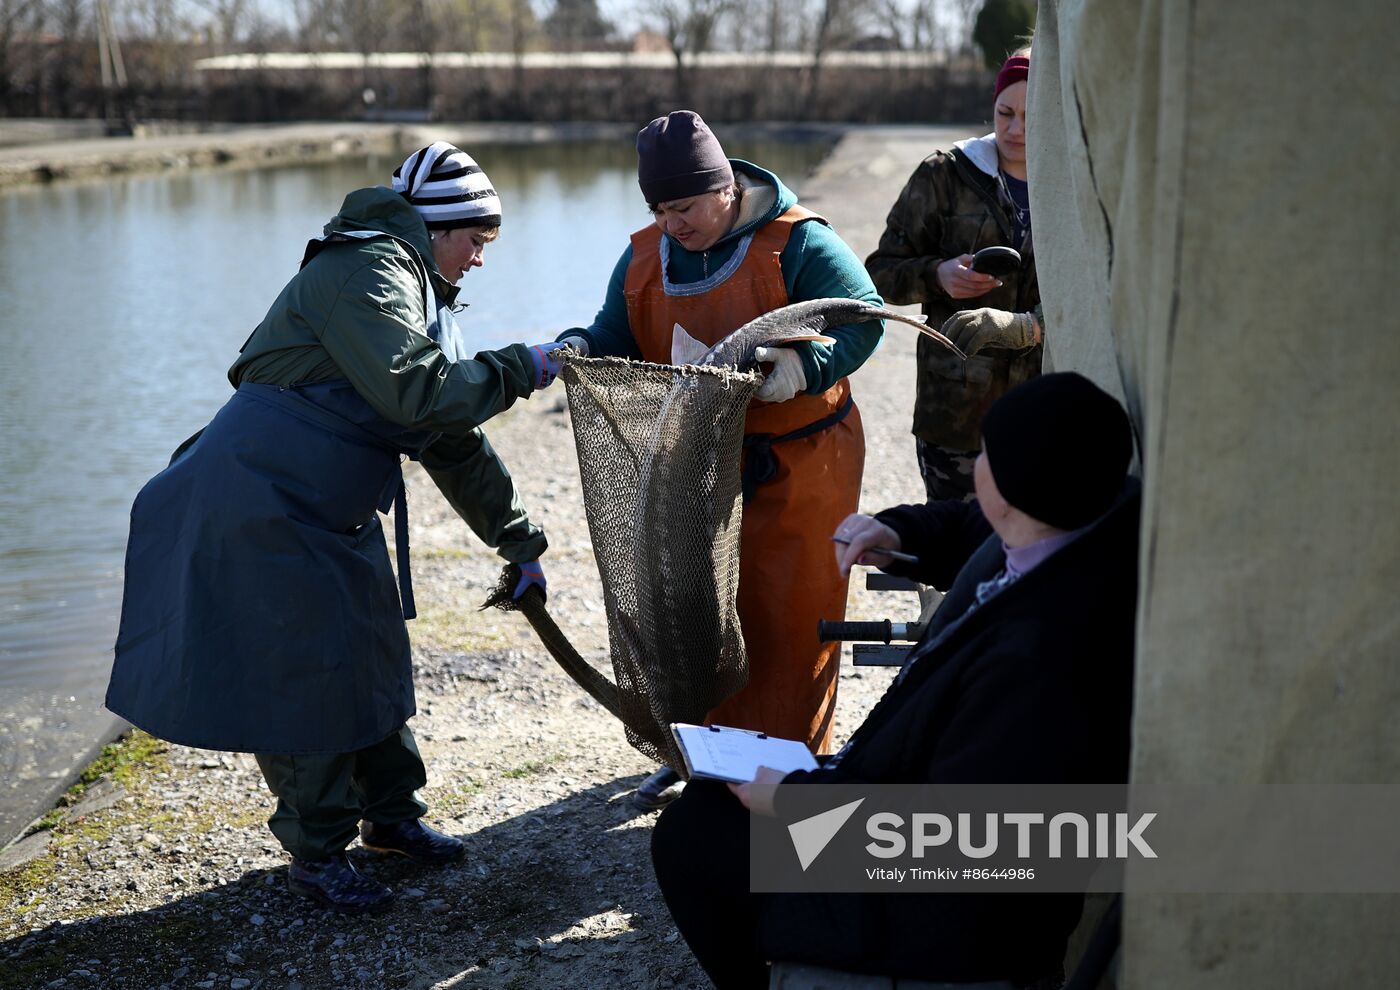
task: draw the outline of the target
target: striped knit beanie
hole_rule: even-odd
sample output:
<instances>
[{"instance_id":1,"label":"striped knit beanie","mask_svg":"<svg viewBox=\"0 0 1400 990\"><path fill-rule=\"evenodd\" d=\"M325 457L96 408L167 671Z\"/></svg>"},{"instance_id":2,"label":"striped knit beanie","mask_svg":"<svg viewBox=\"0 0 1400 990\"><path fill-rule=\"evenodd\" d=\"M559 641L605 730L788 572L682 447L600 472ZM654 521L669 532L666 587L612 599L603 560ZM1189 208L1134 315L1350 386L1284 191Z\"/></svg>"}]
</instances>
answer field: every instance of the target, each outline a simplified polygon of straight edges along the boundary
<instances>
[{"instance_id":1,"label":"striped knit beanie","mask_svg":"<svg viewBox=\"0 0 1400 990\"><path fill-rule=\"evenodd\" d=\"M393 173L391 188L405 198L419 212L428 229L444 229L467 226L499 226L501 222L500 201L487 176L469 155L447 142L438 141L411 154Z\"/></svg>"}]
</instances>

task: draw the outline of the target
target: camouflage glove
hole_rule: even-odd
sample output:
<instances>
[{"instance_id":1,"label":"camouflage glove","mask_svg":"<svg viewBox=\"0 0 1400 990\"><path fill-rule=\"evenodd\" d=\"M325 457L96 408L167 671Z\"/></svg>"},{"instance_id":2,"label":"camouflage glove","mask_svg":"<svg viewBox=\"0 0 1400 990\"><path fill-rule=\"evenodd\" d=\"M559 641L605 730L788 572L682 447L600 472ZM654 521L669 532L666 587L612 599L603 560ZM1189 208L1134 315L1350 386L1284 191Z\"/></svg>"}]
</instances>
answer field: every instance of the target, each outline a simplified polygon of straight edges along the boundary
<instances>
[{"instance_id":1,"label":"camouflage glove","mask_svg":"<svg viewBox=\"0 0 1400 990\"><path fill-rule=\"evenodd\" d=\"M1040 342L1039 326L1031 313L1013 313L988 307L957 312L942 325L941 332L970 357L987 348L1017 350L1030 347Z\"/></svg>"}]
</instances>

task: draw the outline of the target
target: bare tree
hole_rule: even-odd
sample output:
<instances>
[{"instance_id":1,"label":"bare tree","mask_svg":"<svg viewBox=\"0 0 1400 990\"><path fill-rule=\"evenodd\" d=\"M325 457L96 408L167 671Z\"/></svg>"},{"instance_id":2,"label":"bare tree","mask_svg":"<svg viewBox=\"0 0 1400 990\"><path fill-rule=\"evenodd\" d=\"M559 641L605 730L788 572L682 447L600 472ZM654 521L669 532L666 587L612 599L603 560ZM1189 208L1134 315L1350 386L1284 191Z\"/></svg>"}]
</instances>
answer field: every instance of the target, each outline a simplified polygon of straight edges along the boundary
<instances>
[{"instance_id":1,"label":"bare tree","mask_svg":"<svg viewBox=\"0 0 1400 990\"><path fill-rule=\"evenodd\" d=\"M659 20L662 33L671 47L675 60L676 99L679 105L689 105L694 102L687 56L693 62L694 58L710 49L718 26L723 18L735 5L734 0L649 0L650 13Z\"/></svg>"},{"instance_id":2,"label":"bare tree","mask_svg":"<svg viewBox=\"0 0 1400 990\"><path fill-rule=\"evenodd\" d=\"M514 67L513 71L515 114L516 118L523 118L527 107L526 86L523 56L529 44L530 39L537 27L532 10L526 0L516 0L510 7L510 32L511 50L514 56Z\"/></svg>"},{"instance_id":3,"label":"bare tree","mask_svg":"<svg viewBox=\"0 0 1400 990\"><path fill-rule=\"evenodd\" d=\"M349 48L366 56L379 50L388 38L386 28L393 12L389 0L336 0L328 6L332 27L336 37Z\"/></svg>"},{"instance_id":4,"label":"bare tree","mask_svg":"<svg viewBox=\"0 0 1400 990\"><path fill-rule=\"evenodd\" d=\"M178 0L126 0L119 6L112 4L112 14L116 22L121 39L141 39L143 52L138 65L130 69L133 88L144 90L166 90L183 82L192 61L185 41L192 32L186 9Z\"/></svg>"},{"instance_id":5,"label":"bare tree","mask_svg":"<svg viewBox=\"0 0 1400 990\"><path fill-rule=\"evenodd\" d=\"M945 5L945 0L877 0L872 11L873 16L894 40L899 49L918 51L937 51L943 47L939 8Z\"/></svg>"},{"instance_id":6,"label":"bare tree","mask_svg":"<svg viewBox=\"0 0 1400 990\"><path fill-rule=\"evenodd\" d=\"M19 67L17 61L19 39L27 36L31 37L36 33L44 13L37 0L0 0L0 109L7 107L13 95L15 75Z\"/></svg>"},{"instance_id":7,"label":"bare tree","mask_svg":"<svg viewBox=\"0 0 1400 990\"><path fill-rule=\"evenodd\" d=\"M768 5L766 29L766 48L770 53L780 51L783 47L786 25L790 17L784 15L789 5L783 0L768 0Z\"/></svg>"},{"instance_id":8,"label":"bare tree","mask_svg":"<svg viewBox=\"0 0 1400 990\"><path fill-rule=\"evenodd\" d=\"M243 47L245 51L256 53L294 50L300 48L292 28L284 21L268 15L264 9L255 5L248 16L246 28L243 33Z\"/></svg>"},{"instance_id":9,"label":"bare tree","mask_svg":"<svg viewBox=\"0 0 1400 990\"><path fill-rule=\"evenodd\" d=\"M971 56L975 49L972 35L977 13L986 0L947 0L947 5L952 25L949 48L954 52Z\"/></svg>"},{"instance_id":10,"label":"bare tree","mask_svg":"<svg viewBox=\"0 0 1400 990\"><path fill-rule=\"evenodd\" d=\"M445 48L471 52L478 51L513 51L519 45L522 51L533 42L538 31L538 25L533 8L527 0L439 0L440 12L438 18L441 44Z\"/></svg>"},{"instance_id":11,"label":"bare tree","mask_svg":"<svg viewBox=\"0 0 1400 990\"><path fill-rule=\"evenodd\" d=\"M44 114L55 113L59 116L70 116L76 112L77 92L86 80L85 57L94 47L90 0L48 0L47 27L58 39L48 54L46 69L45 101L51 96L54 104L51 110L44 110Z\"/></svg>"},{"instance_id":12,"label":"bare tree","mask_svg":"<svg viewBox=\"0 0 1400 990\"><path fill-rule=\"evenodd\" d=\"M868 6L868 0L822 0L814 31L811 49L812 61L808 74L805 98L799 108L799 116L805 116L810 108L816 106L824 57L832 49L847 44L855 38L861 15Z\"/></svg>"},{"instance_id":13,"label":"bare tree","mask_svg":"<svg viewBox=\"0 0 1400 990\"><path fill-rule=\"evenodd\" d=\"M335 0L292 0L292 10L297 44L302 50L310 52L324 50L327 46L331 33L331 9Z\"/></svg>"},{"instance_id":14,"label":"bare tree","mask_svg":"<svg viewBox=\"0 0 1400 990\"><path fill-rule=\"evenodd\" d=\"M245 21L250 13L251 5L248 0L194 0L196 6L207 13L211 20L209 32L211 45L215 53L222 54L236 47L240 36L245 27Z\"/></svg>"}]
</instances>

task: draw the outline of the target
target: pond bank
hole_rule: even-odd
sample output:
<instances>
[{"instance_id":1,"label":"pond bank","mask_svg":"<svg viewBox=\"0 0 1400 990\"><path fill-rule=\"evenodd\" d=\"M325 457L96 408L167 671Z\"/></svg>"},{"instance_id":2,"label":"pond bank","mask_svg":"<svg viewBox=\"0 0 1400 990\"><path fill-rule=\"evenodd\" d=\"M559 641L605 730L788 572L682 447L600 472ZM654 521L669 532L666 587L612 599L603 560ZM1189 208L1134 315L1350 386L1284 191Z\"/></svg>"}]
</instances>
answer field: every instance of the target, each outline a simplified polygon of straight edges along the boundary
<instances>
[{"instance_id":1,"label":"pond bank","mask_svg":"<svg viewBox=\"0 0 1400 990\"><path fill-rule=\"evenodd\" d=\"M4 140L7 124L0 120L0 188L74 179L104 178L112 175L209 167L260 167L265 165L320 162L347 156L375 154L402 155L433 140L445 139L468 148L479 143L520 143L580 140L630 140L636 129L631 124L437 123L306 123L266 126L222 126L199 133L164 134L146 137L89 137L10 145ZM726 126L725 133L734 137L765 137L805 141L836 140L845 129L839 125L753 124Z\"/></svg>"},{"instance_id":2,"label":"pond bank","mask_svg":"<svg viewBox=\"0 0 1400 990\"><path fill-rule=\"evenodd\" d=\"M285 892L285 857L263 824L272 807L251 757L168 746L139 735L112 756L112 770L93 782L75 814L30 841L32 860L0 873L0 987L225 988L415 987L419 990L476 987L676 988L706 986L654 889L647 850L653 816L632 811L626 796L651 766L625 744L619 726L548 660L519 615L475 612L499 572L496 557L473 541L421 473L414 475L413 547L420 620L412 624L420 713L411 721L428 766L428 820L468 839L467 862L440 872L366 858L367 869L399 890L399 903L381 919L348 919L315 909ZM606 637L601 594L582 511L574 449L561 389L555 387L493 420L486 430L516 476L526 504L549 534L550 609L583 655L605 663ZM966 129L865 128L848 131L804 188L804 202L827 216L862 257L872 248L898 190L920 157L971 132ZM907 427L912 403L913 332L896 326L853 381L868 439L862 507L871 510L922 495ZM886 686L889 671L856 669L844 663L836 735L847 736ZM916 608L909 598L852 588L851 618L904 618Z\"/></svg>"}]
</instances>

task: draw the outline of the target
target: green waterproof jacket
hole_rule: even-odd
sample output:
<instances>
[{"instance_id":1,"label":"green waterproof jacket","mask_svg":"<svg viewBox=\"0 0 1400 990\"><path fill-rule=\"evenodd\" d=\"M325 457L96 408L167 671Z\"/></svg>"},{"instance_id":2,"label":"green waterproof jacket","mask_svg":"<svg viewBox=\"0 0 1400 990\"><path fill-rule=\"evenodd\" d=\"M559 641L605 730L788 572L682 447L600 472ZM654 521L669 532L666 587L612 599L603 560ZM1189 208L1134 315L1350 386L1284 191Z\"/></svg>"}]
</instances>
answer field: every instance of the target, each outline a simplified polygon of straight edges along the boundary
<instances>
[{"instance_id":1,"label":"green waterproof jacket","mask_svg":"<svg viewBox=\"0 0 1400 990\"><path fill-rule=\"evenodd\" d=\"M509 476L477 425L533 390L534 366L524 345L465 358L455 322L441 304L456 295L434 269L426 228L404 200L385 189L353 192L245 346L229 377L237 389L207 426L141 489L132 506L121 615L106 703L109 709L158 737L197 747L259 753L349 753L373 745L400 729L416 708L406 618L412 614L401 456L418 456L464 520L510 561L530 560L545 548L544 536L526 517ZM379 514L393 506L400 563L397 589Z\"/></svg>"},{"instance_id":2,"label":"green waterproof jacket","mask_svg":"<svg viewBox=\"0 0 1400 990\"><path fill-rule=\"evenodd\" d=\"M918 166L890 211L885 232L865 265L883 298L897 304L922 303L926 322L937 329L957 311L986 307L1016 312L1036 311L1040 301L1030 237L1021 249L1022 269L1002 278L1004 285L973 299L952 299L936 280L936 267L945 260L990 246L1012 246L1012 225L1004 192L997 178L997 156L993 135L960 142L949 152L936 152ZM1040 374L1042 345L1016 351L986 350L964 362L925 336L918 341L916 395L912 432L920 439L948 449L970 452L981 448L980 423L987 408L1009 388Z\"/></svg>"},{"instance_id":3,"label":"green waterproof jacket","mask_svg":"<svg viewBox=\"0 0 1400 990\"><path fill-rule=\"evenodd\" d=\"M531 392L534 375L528 347L518 344L452 361L426 333L425 290L430 288L438 304L454 303L458 290L438 273L424 222L402 197L381 186L350 192L340 211L325 227L325 238L308 246L308 262L283 290L245 344L228 377L235 388L246 382L281 386L345 378L379 415L393 424L442 434L422 452L421 462L452 507L484 543L497 549L502 558L518 564L538 557L547 546L543 532L529 520L509 473L478 425ZM368 231L392 235L363 241L347 235Z\"/></svg>"}]
</instances>

